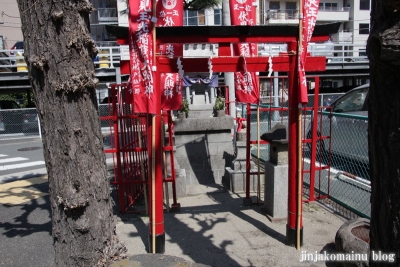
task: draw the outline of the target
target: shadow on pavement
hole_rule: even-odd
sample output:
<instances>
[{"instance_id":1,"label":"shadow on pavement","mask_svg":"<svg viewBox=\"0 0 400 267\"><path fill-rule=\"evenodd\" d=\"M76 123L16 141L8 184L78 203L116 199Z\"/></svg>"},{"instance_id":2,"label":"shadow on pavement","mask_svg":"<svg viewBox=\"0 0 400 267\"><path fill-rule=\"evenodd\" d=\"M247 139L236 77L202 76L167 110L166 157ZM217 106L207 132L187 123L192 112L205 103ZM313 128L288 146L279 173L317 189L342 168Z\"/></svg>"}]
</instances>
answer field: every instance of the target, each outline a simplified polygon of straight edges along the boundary
<instances>
[{"instance_id":1,"label":"shadow on pavement","mask_svg":"<svg viewBox=\"0 0 400 267\"><path fill-rule=\"evenodd\" d=\"M51 235L51 216L49 195L37 198L21 204L0 204L0 212L2 215L0 221L0 251L3 253L0 261L0 266L50 266L54 266L54 258L53 239ZM40 184L31 184L26 190L30 189L42 192L48 192L48 183L42 183ZM6 194L3 192L1 197L5 197Z\"/></svg>"},{"instance_id":2,"label":"shadow on pavement","mask_svg":"<svg viewBox=\"0 0 400 267\"><path fill-rule=\"evenodd\" d=\"M248 239L266 234L284 245L286 237L280 233L271 228L266 225L266 221L262 221L245 213L252 210L256 211L262 207L260 206L243 207L243 198L234 198L224 189L217 192L207 193L206 196L208 199L207 203L197 203L191 206L182 206L179 212L164 213L164 217L166 238L166 254L170 256L173 249L173 255L178 254L188 256L192 262L213 266L243 266L232 254L230 246L237 246L237 236L231 236L229 233L235 234L250 225L255 229L250 233L255 236L246 236L248 232L243 232L243 237L241 241L246 247L242 249L252 249L253 243ZM136 231L131 231L127 234L131 238L139 238L146 248L146 252L149 252L148 243L148 235L149 231L148 222L148 217L142 214L121 214L119 215L125 223L133 225ZM258 249L267 249L268 244L259 244ZM247 266L255 266L249 259ZM235 222L240 223L231 229L230 228ZM142 251L134 251L134 253L145 253Z\"/></svg>"}]
</instances>

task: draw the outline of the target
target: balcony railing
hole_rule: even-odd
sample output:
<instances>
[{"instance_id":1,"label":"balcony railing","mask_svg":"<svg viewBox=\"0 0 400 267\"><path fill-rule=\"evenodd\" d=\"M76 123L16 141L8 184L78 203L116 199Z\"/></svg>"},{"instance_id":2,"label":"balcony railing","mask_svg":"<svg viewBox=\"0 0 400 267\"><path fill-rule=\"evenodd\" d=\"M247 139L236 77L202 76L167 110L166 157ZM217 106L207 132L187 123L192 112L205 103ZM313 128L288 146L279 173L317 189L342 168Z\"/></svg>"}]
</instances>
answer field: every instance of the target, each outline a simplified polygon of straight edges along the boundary
<instances>
[{"instance_id":1,"label":"balcony railing","mask_svg":"<svg viewBox=\"0 0 400 267\"><path fill-rule=\"evenodd\" d=\"M276 23L287 23L291 24L294 23L298 23L299 15L299 10L289 9L281 9L277 10L268 10L265 15L266 19L265 24ZM323 8L319 8L319 12L318 19L332 21L338 20L339 21L344 21L349 20L349 12L350 8L346 7L327 7Z\"/></svg>"},{"instance_id":2,"label":"balcony railing","mask_svg":"<svg viewBox=\"0 0 400 267\"><path fill-rule=\"evenodd\" d=\"M289 20L294 19L298 20L299 16L299 10L287 9L285 10L268 10L266 14L266 17L267 21L270 20Z\"/></svg>"},{"instance_id":3,"label":"balcony railing","mask_svg":"<svg viewBox=\"0 0 400 267\"><path fill-rule=\"evenodd\" d=\"M358 63L368 64L368 59L366 55L366 45L340 44L330 43L310 43L308 47L308 52L313 56L325 56L327 60L327 68L331 64L335 64L339 63L349 65ZM99 51L98 55L94 60L94 64L96 68L114 68L119 66L121 59L129 60L129 48L127 45L123 46L104 46L108 44L101 42L97 44ZM0 72L17 72L19 67L24 67L26 70L26 64L24 61L23 50L17 50L19 53L13 55L10 53L16 53L16 50L0 50ZM194 48L194 44L185 46L184 53L187 57L192 56L206 57L213 56L218 56L218 46L206 44L198 44L196 51ZM274 56L279 55L280 52L287 52L287 44L282 44L273 43L269 44L258 44L259 56ZM207 55L201 54L207 51Z\"/></svg>"},{"instance_id":4,"label":"balcony railing","mask_svg":"<svg viewBox=\"0 0 400 267\"><path fill-rule=\"evenodd\" d=\"M348 12L350 11L350 7L319 7L319 11L326 12Z\"/></svg>"},{"instance_id":5,"label":"balcony railing","mask_svg":"<svg viewBox=\"0 0 400 267\"><path fill-rule=\"evenodd\" d=\"M117 9L115 8L98 8L98 18L99 22L105 22L110 23L114 22L116 23L118 22L118 18Z\"/></svg>"},{"instance_id":6,"label":"balcony railing","mask_svg":"<svg viewBox=\"0 0 400 267\"><path fill-rule=\"evenodd\" d=\"M352 43L353 41L353 33L351 32L347 32L341 31L332 35L331 36L331 40L336 43Z\"/></svg>"}]
</instances>

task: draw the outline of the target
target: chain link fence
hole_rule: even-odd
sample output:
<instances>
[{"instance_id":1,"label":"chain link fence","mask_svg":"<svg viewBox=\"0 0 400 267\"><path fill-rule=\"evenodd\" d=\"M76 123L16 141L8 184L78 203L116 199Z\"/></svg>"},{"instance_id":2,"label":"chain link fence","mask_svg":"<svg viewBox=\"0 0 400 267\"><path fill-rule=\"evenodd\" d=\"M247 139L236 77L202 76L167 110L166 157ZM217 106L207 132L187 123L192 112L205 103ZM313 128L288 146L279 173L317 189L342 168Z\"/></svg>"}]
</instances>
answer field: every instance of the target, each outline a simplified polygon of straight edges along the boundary
<instances>
[{"instance_id":1,"label":"chain link fence","mask_svg":"<svg viewBox=\"0 0 400 267\"><path fill-rule=\"evenodd\" d=\"M40 128L40 122L35 108L29 108L25 109L14 109L0 110L0 140L13 139L22 138L41 137Z\"/></svg>"},{"instance_id":2,"label":"chain link fence","mask_svg":"<svg viewBox=\"0 0 400 267\"><path fill-rule=\"evenodd\" d=\"M317 141L316 150L316 166L322 166L331 165L329 170L315 170L315 185L314 192L318 195L329 195L329 199L362 217L370 218L371 209L370 204L371 185L370 187L368 144L368 117L343 114L331 113L329 109L321 108L317 120L317 136L322 137ZM262 104L257 115L257 107L252 104L250 120L247 124L251 141L257 141L259 136L270 130L278 123L288 126L288 118L287 101L282 101L282 96L276 101L269 99L269 103ZM262 162L269 161L269 144L260 144L259 151L257 144L252 144L251 155L256 161L259 157ZM303 112L303 139L311 138L311 131L312 119L311 112ZM326 107L343 94L325 94L318 97L318 107ZM310 170L311 145L304 143L303 148L303 170ZM303 177L304 181L305 194L309 194L310 174L305 172ZM246 118L247 105L237 104L241 117ZM309 95L309 108L313 105L314 95Z\"/></svg>"},{"instance_id":3,"label":"chain link fence","mask_svg":"<svg viewBox=\"0 0 400 267\"><path fill-rule=\"evenodd\" d=\"M0 140L16 139L27 138L41 138L40 126L40 122L39 117L35 108L26 108L24 109L14 109L0 110ZM99 114L101 117L110 116L113 114L108 104L99 104ZM101 127L104 134L110 133L110 127L113 123L113 120L111 118L106 120L101 120Z\"/></svg>"},{"instance_id":4,"label":"chain link fence","mask_svg":"<svg viewBox=\"0 0 400 267\"><path fill-rule=\"evenodd\" d=\"M358 116L325 112L319 112L318 127L320 136L331 136L329 138L318 141L317 150L317 164L331 166L330 170L315 171L315 193L328 194L330 199L363 217L370 218L370 197L371 189L369 181L368 132L368 116ZM40 123L36 109L25 109L0 110L0 140L23 138L40 137ZM245 124L251 135L251 140L256 141L263 134L279 123L288 126L288 119L287 102L284 97L277 97L276 101L271 97L261 105L257 116L257 108L254 104L250 106L251 110L250 121ZM252 145L251 154L254 159L260 158L261 162L269 161L269 145L261 144L259 151L257 145ZM327 94L319 96L319 105L323 105L338 98L341 94ZM303 134L306 138L311 128L311 118L310 114L304 114ZM110 133L113 120L108 118L100 120L103 134ZM112 115L111 106L102 103L99 107L99 116L104 117ZM304 169L310 169L310 146L304 145ZM241 117L246 118L247 110L247 105L237 103L237 110ZM310 174L304 174L305 189L310 183ZM309 103L313 103L313 96L309 95ZM259 122L257 125L257 117Z\"/></svg>"}]
</instances>

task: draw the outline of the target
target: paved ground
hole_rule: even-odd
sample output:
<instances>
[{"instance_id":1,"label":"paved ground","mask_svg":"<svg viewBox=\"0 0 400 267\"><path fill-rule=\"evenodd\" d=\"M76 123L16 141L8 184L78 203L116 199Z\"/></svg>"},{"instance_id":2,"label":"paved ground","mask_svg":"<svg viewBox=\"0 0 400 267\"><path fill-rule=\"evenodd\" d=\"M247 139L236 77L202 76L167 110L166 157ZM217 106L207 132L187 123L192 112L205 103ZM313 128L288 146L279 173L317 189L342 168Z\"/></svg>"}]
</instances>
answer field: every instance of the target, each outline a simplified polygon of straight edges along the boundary
<instances>
[{"instance_id":1,"label":"paved ground","mask_svg":"<svg viewBox=\"0 0 400 267\"><path fill-rule=\"evenodd\" d=\"M40 267L49 267L54 266L54 259L53 240L51 236L51 219L48 193L48 185L46 176L39 177L15 181L3 184L0 184L0 245L0 266L15 267L23 266Z\"/></svg>"},{"instance_id":2,"label":"paved ground","mask_svg":"<svg viewBox=\"0 0 400 267\"><path fill-rule=\"evenodd\" d=\"M302 253L311 253L334 250L334 239L336 232L345 220L319 204L304 205L304 244L300 251L285 245L286 221L271 223L264 214L260 206L254 205L248 208L242 205L243 195L231 193L216 185L209 187L199 186L193 196L182 198L178 200L182 207L180 212L172 213L165 213L166 251L165 256L178 257L189 262L213 266L334 266L330 263L320 262L300 262ZM0 221L0 250L2 255L0 259L0 266L53 266L54 256L52 244L49 200L47 194L48 187L45 176L0 184L0 211L2 215ZM147 254L148 236L148 217L144 214L128 214L126 215L116 215L118 236L126 244L129 254L143 259L143 254ZM169 257L164 258L161 254L159 259L166 261Z\"/></svg>"},{"instance_id":3,"label":"paved ground","mask_svg":"<svg viewBox=\"0 0 400 267\"><path fill-rule=\"evenodd\" d=\"M204 188L203 193L178 200L182 207L179 213L165 213L166 250L165 254L182 258L192 262L213 266L257 266L261 267L272 266L326 266L326 262L300 262L302 253L313 253L324 251L331 252L335 250L334 241L336 232L345 220L332 212L316 203L304 205L304 244L300 251L285 245L286 235L286 221L271 223L264 214L260 206L246 207L242 205L244 194L234 194L218 188ZM117 225L117 234L127 246L129 254L139 255L147 252L148 217L144 215L122 215ZM330 262L327 266L335 266Z\"/></svg>"}]
</instances>

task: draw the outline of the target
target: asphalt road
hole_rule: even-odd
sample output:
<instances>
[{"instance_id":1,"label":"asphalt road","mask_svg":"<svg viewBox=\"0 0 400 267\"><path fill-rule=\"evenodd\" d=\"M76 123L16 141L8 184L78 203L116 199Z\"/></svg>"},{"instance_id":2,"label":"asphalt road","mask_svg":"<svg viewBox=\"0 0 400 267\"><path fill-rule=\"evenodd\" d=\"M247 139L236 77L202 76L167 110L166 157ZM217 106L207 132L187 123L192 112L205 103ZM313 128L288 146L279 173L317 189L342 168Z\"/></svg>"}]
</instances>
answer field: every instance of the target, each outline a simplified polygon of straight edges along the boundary
<instances>
[{"instance_id":1,"label":"asphalt road","mask_svg":"<svg viewBox=\"0 0 400 267\"><path fill-rule=\"evenodd\" d=\"M54 260L53 239L51 235L51 221L49 195L38 195L35 199L33 191L48 192L48 184L44 178L43 182L37 181L33 183L34 178L29 178L0 185L0 250L1 255L0 260L0 266L15 267L21 266L40 267L49 267L54 266ZM33 182L31 184L24 186L20 185L23 182ZM14 199L9 199L11 195ZM27 194L27 199L23 197Z\"/></svg>"},{"instance_id":2,"label":"asphalt road","mask_svg":"<svg viewBox=\"0 0 400 267\"><path fill-rule=\"evenodd\" d=\"M51 235L51 215L48 191L47 173L44 160L42 140L38 138L22 139L0 140L0 252L0 266L15 267L23 266L36 267L50 267L54 266L54 258L53 239Z\"/></svg>"},{"instance_id":3,"label":"asphalt road","mask_svg":"<svg viewBox=\"0 0 400 267\"><path fill-rule=\"evenodd\" d=\"M43 147L42 140L38 138L33 138L29 139L22 139L0 140L0 184L2 183L20 179L25 179L36 176L47 174L43 154Z\"/></svg>"}]
</instances>

